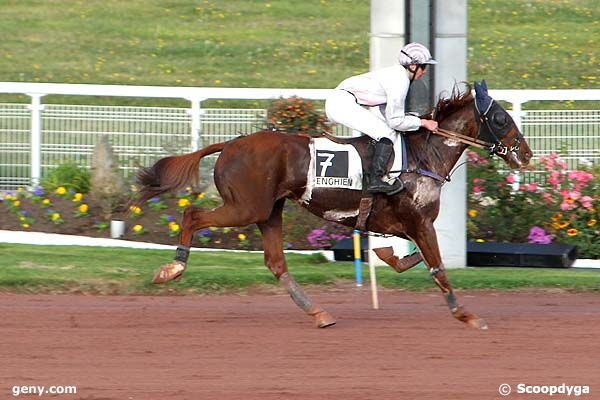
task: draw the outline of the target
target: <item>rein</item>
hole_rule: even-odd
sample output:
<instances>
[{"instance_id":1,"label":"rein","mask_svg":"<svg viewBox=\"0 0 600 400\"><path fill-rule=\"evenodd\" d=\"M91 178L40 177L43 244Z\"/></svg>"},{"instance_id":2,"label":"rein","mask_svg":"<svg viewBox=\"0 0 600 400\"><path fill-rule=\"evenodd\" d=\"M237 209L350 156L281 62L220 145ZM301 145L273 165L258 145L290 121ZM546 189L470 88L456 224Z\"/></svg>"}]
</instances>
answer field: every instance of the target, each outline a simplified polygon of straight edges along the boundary
<instances>
[{"instance_id":1,"label":"rein","mask_svg":"<svg viewBox=\"0 0 600 400\"><path fill-rule=\"evenodd\" d=\"M440 128L438 128L437 131L431 133L455 140L467 145L489 150L493 148L494 144L484 141L480 139L469 137L456 132Z\"/></svg>"}]
</instances>

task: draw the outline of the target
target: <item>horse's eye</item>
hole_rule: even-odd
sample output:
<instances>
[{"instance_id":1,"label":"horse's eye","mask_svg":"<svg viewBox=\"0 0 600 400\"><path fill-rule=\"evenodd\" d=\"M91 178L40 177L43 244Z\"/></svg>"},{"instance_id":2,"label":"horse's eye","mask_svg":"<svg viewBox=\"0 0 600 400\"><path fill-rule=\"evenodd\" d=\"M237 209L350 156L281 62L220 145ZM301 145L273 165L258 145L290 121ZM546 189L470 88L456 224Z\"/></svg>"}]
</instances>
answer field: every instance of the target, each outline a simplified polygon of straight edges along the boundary
<instances>
[{"instance_id":1,"label":"horse's eye","mask_svg":"<svg viewBox=\"0 0 600 400\"><path fill-rule=\"evenodd\" d=\"M507 119L505 114L503 113L495 113L492 118L495 124L499 126L503 126L507 124Z\"/></svg>"}]
</instances>

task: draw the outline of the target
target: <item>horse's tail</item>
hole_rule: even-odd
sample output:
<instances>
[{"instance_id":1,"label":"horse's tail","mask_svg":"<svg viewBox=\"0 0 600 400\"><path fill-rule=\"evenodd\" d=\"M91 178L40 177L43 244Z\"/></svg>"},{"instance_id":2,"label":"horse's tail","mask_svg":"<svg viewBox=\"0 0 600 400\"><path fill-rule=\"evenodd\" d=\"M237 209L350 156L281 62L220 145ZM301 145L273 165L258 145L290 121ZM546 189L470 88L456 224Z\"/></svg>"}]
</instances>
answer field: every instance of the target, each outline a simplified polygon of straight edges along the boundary
<instances>
[{"instance_id":1,"label":"horse's tail","mask_svg":"<svg viewBox=\"0 0 600 400\"><path fill-rule=\"evenodd\" d=\"M151 198L167 192L171 192L185 187L192 181L197 183L199 176L199 164L201 159L206 156L214 153L222 151L225 146L228 142L223 142L210 145L195 152L178 156L171 156L160 159L152 166L148 168L142 168L138 173L136 179L137 183L140 187L139 196L133 201L138 205L144 203Z\"/></svg>"}]
</instances>

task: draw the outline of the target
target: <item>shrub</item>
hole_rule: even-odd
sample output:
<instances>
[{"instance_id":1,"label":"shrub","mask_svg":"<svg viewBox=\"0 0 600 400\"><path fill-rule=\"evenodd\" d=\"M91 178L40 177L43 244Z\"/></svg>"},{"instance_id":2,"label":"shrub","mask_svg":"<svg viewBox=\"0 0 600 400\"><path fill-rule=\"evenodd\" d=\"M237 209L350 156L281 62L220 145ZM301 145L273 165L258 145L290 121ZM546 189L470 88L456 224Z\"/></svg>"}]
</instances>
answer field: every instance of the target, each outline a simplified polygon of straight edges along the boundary
<instances>
[{"instance_id":1,"label":"shrub","mask_svg":"<svg viewBox=\"0 0 600 400\"><path fill-rule=\"evenodd\" d=\"M312 101L293 96L289 98L281 98L272 102L268 109L267 114L268 128L290 133L302 132L309 134L319 134L329 129L329 125L324 114L315 110Z\"/></svg>"},{"instance_id":2,"label":"shrub","mask_svg":"<svg viewBox=\"0 0 600 400\"><path fill-rule=\"evenodd\" d=\"M78 193L89 193L91 186L91 176L90 172L87 168L80 166L73 161L67 161L52 169L50 171L47 176L41 179L40 186L47 192L53 192L60 187L64 187Z\"/></svg>"}]
</instances>

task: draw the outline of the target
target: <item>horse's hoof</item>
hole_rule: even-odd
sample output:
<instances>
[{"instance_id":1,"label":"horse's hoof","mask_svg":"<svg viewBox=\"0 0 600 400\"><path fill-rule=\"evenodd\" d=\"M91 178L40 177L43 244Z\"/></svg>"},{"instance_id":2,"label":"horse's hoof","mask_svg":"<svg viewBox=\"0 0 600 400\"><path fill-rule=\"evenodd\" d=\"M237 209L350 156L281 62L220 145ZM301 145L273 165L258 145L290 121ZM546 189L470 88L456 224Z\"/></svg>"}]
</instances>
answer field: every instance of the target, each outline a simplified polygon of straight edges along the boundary
<instances>
[{"instance_id":1,"label":"horse's hoof","mask_svg":"<svg viewBox=\"0 0 600 400\"><path fill-rule=\"evenodd\" d=\"M155 272L151 283L158 284L162 284L168 282L172 280L179 280L185 270L185 265L176 261L174 261L161 267Z\"/></svg>"},{"instance_id":2,"label":"horse's hoof","mask_svg":"<svg viewBox=\"0 0 600 400\"><path fill-rule=\"evenodd\" d=\"M488 330L488 326L486 321L484 319L480 318L474 318L467 321L467 324L472 327L477 329L484 330Z\"/></svg>"},{"instance_id":3,"label":"horse's hoof","mask_svg":"<svg viewBox=\"0 0 600 400\"><path fill-rule=\"evenodd\" d=\"M335 325L336 324L336 320L327 312L326 311L322 311L315 316L317 328L324 328Z\"/></svg>"}]
</instances>

